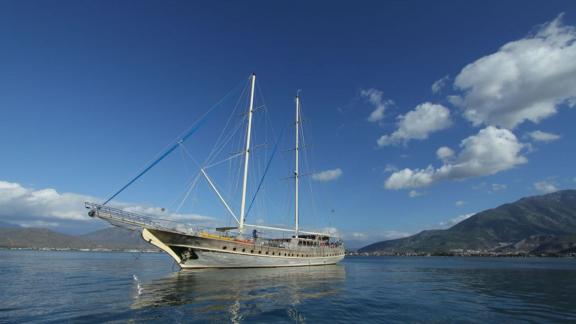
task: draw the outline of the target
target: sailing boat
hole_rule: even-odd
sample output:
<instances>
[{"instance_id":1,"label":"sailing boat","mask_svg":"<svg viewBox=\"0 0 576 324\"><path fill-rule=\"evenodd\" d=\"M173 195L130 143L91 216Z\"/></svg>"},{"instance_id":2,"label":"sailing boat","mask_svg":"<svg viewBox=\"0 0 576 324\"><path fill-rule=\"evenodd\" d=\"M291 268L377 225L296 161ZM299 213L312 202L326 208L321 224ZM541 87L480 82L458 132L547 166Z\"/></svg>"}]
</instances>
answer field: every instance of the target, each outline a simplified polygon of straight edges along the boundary
<instances>
[{"instance_id":1,"label":"sailing boat","mask_svg":"<svg viewBox=\"0 0 576 324\"><path fill-rule=\"evenodd\" d=\"M296 96L295 104L296 126L295 138L294 201L294 228L289 228L250 224L246 223L246 198L251 148L252 122L256 76L252 74L250 78L250 90L245 143L242 154L244 159L243 164L241 200L239 218L234 212L203 168L199 170L226 209L236 222L238 226L224 227L210 229L191 226L181 223L170 222L108 206L106 204L187 139L192 133L187 134L158 159L103 204L85 202L89 216L104 219L113 225L141 231L143 239L165 252L173 258L182 269L211 268L243 268L309 266L334 264L344 259L345 251L343 243L340 239L329 233L302 230L299 226L299 169L301 110L300 95ZM268 233L290 233L290 237L266 237L260 234L264 231Z\"/></svg>"}]
</instances>

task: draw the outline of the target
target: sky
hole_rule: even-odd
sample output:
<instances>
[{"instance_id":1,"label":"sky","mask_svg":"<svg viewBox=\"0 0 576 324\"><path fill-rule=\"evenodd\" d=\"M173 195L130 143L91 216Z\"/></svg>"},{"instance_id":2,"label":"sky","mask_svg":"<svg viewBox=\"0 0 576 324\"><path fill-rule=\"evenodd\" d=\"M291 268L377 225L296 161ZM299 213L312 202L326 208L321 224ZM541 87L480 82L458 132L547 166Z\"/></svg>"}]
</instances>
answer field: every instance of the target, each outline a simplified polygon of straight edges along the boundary
<instances>
[{"instance_id":1,"label":"sky","mask_svg":"<svg viewBox=\"0 0 576 324\"><path fill-rule=\"evenodd\" d=\"M195 159L203 162L230 115L233 124L243 121L246 104L246 86L251 73L257 73L257 104L265 107L256 126L255 138L266 146L259 162L260 174L282 129L294 118L294 95L301 89L305 132L310 158L303 187L314 188L303 195L302 223L312 229L337 229L345 239L358 244L410 235L426 229L445 228L483 210L527 196L576 187L574 142L576 113L576 3L572 1L440 1L292 2L84 1L24 1L0 1L0 221L31 227L45 227L68 233L85 233L105 225L87 216L82 203L86 200L102 202L131 179L211 107L226 98L204 127L187 141L186 145L116 198L115 205L133 211L207 224L229 216L202 179L190 202L177 202L197 172ZM268 176L265 187L274 202L254 212L253 221L268 221L265 215L283 214L270 221L290 225L290 182L279 178L291 175L293 129L289 126L279 142L278 165ZM226 193L237 208L237 175ZM211 174L224 189L227 175L225 168ZM239 131L232 139L237 147L245 136ZM221 152L221 157L233 153L231 144ZM251 177L252 195L260 177Z\"/></svg>"}]
</instances>

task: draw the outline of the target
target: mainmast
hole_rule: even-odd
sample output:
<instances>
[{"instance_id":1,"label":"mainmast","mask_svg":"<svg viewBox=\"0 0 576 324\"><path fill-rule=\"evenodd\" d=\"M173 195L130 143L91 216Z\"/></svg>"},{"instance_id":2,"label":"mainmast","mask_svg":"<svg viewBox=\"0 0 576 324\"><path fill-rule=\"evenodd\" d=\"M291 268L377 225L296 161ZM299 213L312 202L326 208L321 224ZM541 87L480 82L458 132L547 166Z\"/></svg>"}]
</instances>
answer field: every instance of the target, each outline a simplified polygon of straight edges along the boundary
<instances>
[{"instance_id":1,"label":"mainmast","mask_svg":"<svg viewBox=\"0 0 576 324\"><path fill-rule=\"evenodd\" d=\"M244 226L245 216L245 209L246 197L247 185L248 171L250 151L251 132L252 124L253 107L254 101L255 83L256 75L253 73L251 77L251 86L249 106L248 113L248 121L246 133L246 142L244 154L244 168L242 190L241 205L240 216L239 229L242 233Z\"/></svg>"},{"instance_id":2,"label":"mainmast","mask_svg":"<svg viewBox=\"0 0 576 324\"><path fill-rule=\"evenodd\" d=\"M296 104L296 111L295 134L295 169L294 173L295 179L295 207L294 211L295 223L295 237L298 238L299 226L299 139L300 117L300 99L298 93L295 100Z\"/></svg>"}]
</instances>

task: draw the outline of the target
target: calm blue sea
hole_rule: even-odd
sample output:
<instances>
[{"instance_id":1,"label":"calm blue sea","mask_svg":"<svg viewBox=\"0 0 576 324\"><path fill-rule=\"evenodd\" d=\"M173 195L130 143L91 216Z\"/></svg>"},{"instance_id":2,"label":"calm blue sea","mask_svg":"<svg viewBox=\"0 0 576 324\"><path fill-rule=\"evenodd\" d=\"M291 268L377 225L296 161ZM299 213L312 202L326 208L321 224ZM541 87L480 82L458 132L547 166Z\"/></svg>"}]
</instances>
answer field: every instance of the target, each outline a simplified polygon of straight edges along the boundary
<instances>
[{"instance_id":1,"label":"calm blue sea","mask_svg":"<svg viewBox=\"0 0 576 324\"><path fill-rule=\"evenodd\" d=\"M356 323L409 322L413 323L446 322L508 323L517 322L576 322L576 259L405 257L349 257L337 266L300 268L191 271L178 271L169 258L161 254L17 251L0 250L0 322L14 323L31 322L43 323L82 322L281 322L341 322Z\"/></svg>"}]
</instances>

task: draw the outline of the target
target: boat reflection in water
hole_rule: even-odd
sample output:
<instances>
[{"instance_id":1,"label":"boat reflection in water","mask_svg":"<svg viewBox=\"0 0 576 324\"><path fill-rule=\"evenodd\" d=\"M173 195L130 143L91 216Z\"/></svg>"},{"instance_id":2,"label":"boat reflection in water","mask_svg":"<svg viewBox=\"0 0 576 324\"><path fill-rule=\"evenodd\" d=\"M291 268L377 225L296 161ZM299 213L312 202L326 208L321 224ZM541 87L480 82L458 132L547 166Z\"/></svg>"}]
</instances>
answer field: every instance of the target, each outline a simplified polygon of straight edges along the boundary
<instances>
[{"instance_id":1,"label":"boat reflection in water","mask_svg":"<svg viewBox=\"0 0 576 324\"><path fill-rule=\"evenodd\" d=\"M152 307L173 306L179 306L190 319L221 320L233 321L267 313L280 312L297 320L303 320L302 316L297 310L296 306L307 301L338 295L343 289L346 275L344 265L330 265L326 266L282 268L238 269L219 269L191 270L176 272L164 278L137 284L132 308L136 310Z\"/></svg>"}]
</instances>

